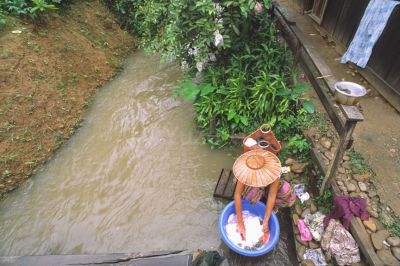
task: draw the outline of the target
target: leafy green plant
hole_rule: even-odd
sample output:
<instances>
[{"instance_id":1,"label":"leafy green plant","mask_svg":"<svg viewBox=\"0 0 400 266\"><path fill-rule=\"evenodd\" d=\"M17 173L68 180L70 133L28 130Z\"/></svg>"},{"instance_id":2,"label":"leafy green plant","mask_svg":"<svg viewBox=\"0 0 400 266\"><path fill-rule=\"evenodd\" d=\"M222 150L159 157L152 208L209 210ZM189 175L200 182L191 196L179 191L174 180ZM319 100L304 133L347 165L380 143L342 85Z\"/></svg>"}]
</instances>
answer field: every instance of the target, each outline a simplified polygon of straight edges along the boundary
<instances>
[{"instance_id":1,"label":"leafy green plant","mask_svg":"<svg viewBox=\"0 0 400 266\"><path fill-rule=\"evenodd\" d=\"M308 154L310 147L310 145L304 137L305 136L299 135L301 134L297 134L292 137L289 140L285 148L285 152L292 155L296 155L301 157L302 154Z\"/></svg>"},{"instance_id":2,"label":"leafy green plant","mask_svg":"<svg viewBox=\"0 0 400 266\"><path fill-rule=\"evenodd\" d=\"M21 17L31 17L32 19L36 19L40 17L44 13L57 9L57 7L70 3L73 0L14 0L0 0L0 12L3 12L12 16ZM0 18L1 20L1 15Z\"/></svg>"},{"instance_id":3,"label":"leafy green plant","mask_svg":"<svg viewBox=\"0 0 400 266\"><path fill-rule=\"evenodd\" d=\"M389 224L385 224L385 226L389 229L392 234L398 237L400 237L400 215L394 215L393 220L393 222Z\"/></svg>"},{"instance_id":4,"label":"leafy green plant","mask_svg":"<svg viewBox=\"0 0 400 266\"><path fill-rule=\"evenodd\" d=\"M5 15L1 9L0 12L0 30L1 30L6 26L7 22Z\"/></svg>"},{"instance_id":5,"label":"leafy green plant","mask_svg":"<svg viewBox=\"0 0 400 266\"><path fill-rule=\"evenodd\" d=\"M213 146L223 146L227 144L231 135L239 133L247 133L266 123L272 125L278 136L283 136L287 140L299 133L299 118L315 111L314 106L302 96L308 87L292 79L292 57L285 46L279 40L272 18L266 10L270 5L270 0L263 0L264 12L255 11L256 0L221 1L207 0L144 0L140 1L126 0L103 0L117 16L120 23L139 37L140 45L149 51L161 53L163 59L175 58L178 63L187 68L187 77L175 92L175 96L179 96L192 101L197 115L196 120L198 127L204 132L205 140ZM306 144L299 137L292 139L291 150L302 151L307 149ZM198 72L202 72L202 80L198 83L193 82L192 78ZM215 132L209 131L211 121L215 121Z\"/></svg>"},{"instance_id":6,"label":"leafy green plant","mask_svg":"<svg viewBox=\"0 0 400 266\"><path fill-rule=\"evenodd\" d=\"M323 213L330 213L333 209L332 198L333 200L333 194L331 189L328 189L327 191L326 189L322 195L315 198L315 202L317 206L321 209Z\"/></svg>"},{"instance_id":7,"label":"leafy green plant","mask_svg":"<svg viewBox=\"0 0 400 266\"><path fill-rule=\"evenodd\" d=\"M47 0L32 0L32 1L34 4L34 6L29 10L31 18L36 19L40 18L47 12L52 10L56 10L57 8L54 4L50 4L45 1Z\"/></svg>"},{"instance_id":8,"label":"leafy green plant","mask_svg":"<svg viewBox=\"0 0 400 266\"><path fill-rule=\"evenodd\" d=\"M368 163L362 155L362 154L351 148L348 155L349 155L351 164L352 171L355 175L356 174L373 173L371 166Z\"/></svg>"}]
</instances>

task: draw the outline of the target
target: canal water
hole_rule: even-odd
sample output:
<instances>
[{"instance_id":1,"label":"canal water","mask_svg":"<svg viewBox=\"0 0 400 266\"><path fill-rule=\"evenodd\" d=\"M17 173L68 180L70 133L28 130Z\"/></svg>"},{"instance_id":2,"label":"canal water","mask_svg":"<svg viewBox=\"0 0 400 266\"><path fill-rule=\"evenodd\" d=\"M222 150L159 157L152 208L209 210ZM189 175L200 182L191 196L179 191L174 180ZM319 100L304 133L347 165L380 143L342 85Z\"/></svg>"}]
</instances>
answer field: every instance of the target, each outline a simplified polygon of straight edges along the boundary
<instances>
[{"instance_id":1,"label":"canal water","mask_svg":"<svg viewBox=\"0 0 400 266\"><path fill-rule=\"evenodd\" d=\"M181 78L181 71L174 63L160 64L158 56L149 56L139 50L128 58L124 71L100 90L81 128L37 174L0 203L0 256L66 254L112 253L182 249L192 251L199 248L216 249L229 253L221 241L217 227L218 215L227 202L213 198L212 194L221 168L230 168L240 150L212 150L201 142L201 137L194 123L194 114L191 104L171 97L176 80ZM280 259L274 265L290 265L289 261L293 256L287 246L287 240L283 239L274 253Z\"/></svg>"}]
</instances>

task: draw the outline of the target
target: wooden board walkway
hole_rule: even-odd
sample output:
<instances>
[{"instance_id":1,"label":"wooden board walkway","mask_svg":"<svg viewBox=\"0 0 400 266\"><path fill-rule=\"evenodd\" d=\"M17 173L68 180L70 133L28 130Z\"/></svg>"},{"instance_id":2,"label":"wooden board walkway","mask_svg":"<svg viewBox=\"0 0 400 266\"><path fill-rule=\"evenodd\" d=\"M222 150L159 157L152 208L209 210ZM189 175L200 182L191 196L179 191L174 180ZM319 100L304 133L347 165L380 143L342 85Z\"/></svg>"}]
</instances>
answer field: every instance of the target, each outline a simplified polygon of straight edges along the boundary
<instances>
[{"instance_id":1,"label":"wooden board walkway","mask_svg":"<svg viewBox=\"0 0 400 266\"><path fill-rule=\"evenodd\" d=\"M191 265L192 255L181 255L182 250L175 251L164 251L166 252L159 251L147 253L125 253L105 254L83 255L54 255L32 256L20 256L0 257L0 265L5 266L21 266L25 265L34 266L41 266L45 265L48 266L79 265L125 265L148 266L164 265L167 266L186 266Z\"/></svg>"},{"instance_id":2,"label":"wooden board walkway","mask_svg":"<svg viewBox=\"0 0 400 266\"><path fill-rule=\"evenodd\" d=\"M221 171L218 181L213 194L214 197L218 197L230 200L233 200L236 184L236 179L234 176L233 172L229 169L223 168Z\"/></svg>"}]
</instances>

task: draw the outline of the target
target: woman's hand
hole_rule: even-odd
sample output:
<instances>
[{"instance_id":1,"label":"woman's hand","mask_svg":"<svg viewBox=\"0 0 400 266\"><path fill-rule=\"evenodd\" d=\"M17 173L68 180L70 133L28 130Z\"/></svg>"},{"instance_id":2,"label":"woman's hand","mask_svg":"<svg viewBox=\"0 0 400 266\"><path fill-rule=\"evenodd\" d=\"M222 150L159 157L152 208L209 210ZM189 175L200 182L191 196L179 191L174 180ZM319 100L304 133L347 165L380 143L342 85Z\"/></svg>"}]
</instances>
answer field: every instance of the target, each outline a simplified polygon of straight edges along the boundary
<instances>
[{"instance_id":1,"label":"woman's hand","mask_svg":"<svg viewBox=\"0 0 400 266\"><path fill-rule=\"evenodd\" d=\"M237 225L237 229L242 238L242 240L246 240L246 236L245 227L243 223L238 223Z\"/></svg>"},{"instance_id":2,"label":"woman's hand","mask_svg":"<svg viewBox=\"0 0 400 266\"><path fill-rule=\"evenodd\" d=\"M269 241L270 235L269 230L268 232L264 232L263 236L258 240L260 240L264 243L267 243Z\"/></svg>"},{"instance_id":3,"label":"woman's hand","mask_svg":"<svg viewBox=\"0 0 400 266\"><path fill-rule=\"evenodd\" d=\"M264 219L262 226L262 229L264 233L269 232L269 226L268 222L269 224L269 219Z\"/></svg>"}]
</instances>

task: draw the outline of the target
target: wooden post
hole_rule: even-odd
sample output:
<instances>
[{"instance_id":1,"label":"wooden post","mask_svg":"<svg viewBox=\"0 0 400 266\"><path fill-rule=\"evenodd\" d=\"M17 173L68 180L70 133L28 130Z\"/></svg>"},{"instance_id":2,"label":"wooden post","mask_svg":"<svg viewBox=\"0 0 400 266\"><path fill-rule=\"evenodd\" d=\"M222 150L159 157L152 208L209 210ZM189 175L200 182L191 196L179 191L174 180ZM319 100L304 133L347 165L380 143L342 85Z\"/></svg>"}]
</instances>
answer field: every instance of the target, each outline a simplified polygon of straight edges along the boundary
<instances>
[{"instance_id":1,"label":"wooden post","mask_svg":"<svg viewBox=\"0 0 400 266\"><path fill-rule=\"evenodd\" d=\"M329 186L333 177L335 176L339 165L342 160L345 151L347 147L357 123L364 120L364 118L357 108L358 107L352 106L340 105L340 108L344 114L346 118L344 127L342 131L339 136L339 142L333 161L329 167L320 189L320 195L322 195L327 187L327 185Z\"/></svg>"}]
</instances>

